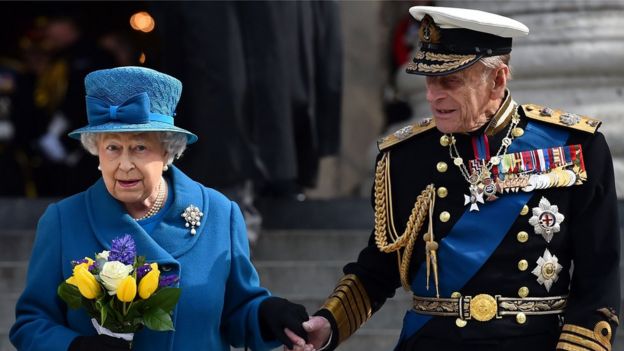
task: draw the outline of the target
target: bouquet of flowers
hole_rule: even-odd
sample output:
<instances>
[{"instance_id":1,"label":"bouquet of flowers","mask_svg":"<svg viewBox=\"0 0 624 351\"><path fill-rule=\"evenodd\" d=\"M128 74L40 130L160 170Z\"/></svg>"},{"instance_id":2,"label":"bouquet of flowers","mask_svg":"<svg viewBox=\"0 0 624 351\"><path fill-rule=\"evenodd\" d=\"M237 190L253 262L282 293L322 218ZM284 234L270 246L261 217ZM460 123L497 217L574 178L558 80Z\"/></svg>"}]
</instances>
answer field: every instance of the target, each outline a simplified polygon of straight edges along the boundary
<instances>
[{"instance_id":1,"label":"bouquet of flowers","mask_svg":"<svg viewBox=\"0 0 624 351\"><path fill-rule=\"evenodd\" d=\"M171 314L180 297L180 288L171 287L178 281L177 275L161 276L157 263L146 263L145 257L136 255L135 242L129 234L112 240L111 251L103 251L95 255L94 259L87 257L81 260L73 261L73 275L58 286L58 295L72 308L85 308L99 334L104 334L132 341L133 335L144 326L150 329L160 331L174 330Z\"/></svg>"}]
</instances>

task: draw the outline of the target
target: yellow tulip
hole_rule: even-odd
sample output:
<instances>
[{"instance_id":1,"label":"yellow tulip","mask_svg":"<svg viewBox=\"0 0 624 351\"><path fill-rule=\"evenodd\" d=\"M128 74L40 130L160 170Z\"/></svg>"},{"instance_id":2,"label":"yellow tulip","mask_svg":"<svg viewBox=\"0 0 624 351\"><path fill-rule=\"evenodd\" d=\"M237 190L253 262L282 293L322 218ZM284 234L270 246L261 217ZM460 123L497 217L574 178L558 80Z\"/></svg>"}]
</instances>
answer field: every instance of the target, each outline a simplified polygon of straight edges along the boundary
<instances>
[{"instance_id":1,"label":"yellow tulip","mask_svg":"<svg viewBox=\"0 0 624 351\"><path fill-rule=\"evenodd\" d=\"M137 287L135 279L133 276L128 276L122 280L119 285L117 289L117 293L116 294L119 300L123 302L129 302L133 301L136 295L137 291Z\"/></svg>"},{"instance_id":2,"label":"yellow tulip","mask_svg":"<svg viewBox=\"0 0 624 351\"><path fill-rule=\"evenodd\" d=\"M99 284L93 275L88 270L84 265L79 265L74 268L73 276L67 279L66 282L77 287L80 291L81 295L88 299L94 299L101 293L101 289Z\"/></svg>"},{"instance_id":3,"label":"yellow tulip","mask_svg":"<svg viewBox=\"0 0 624 351\"><path fill-rule=\"evenodd\" d=\"M140 280L138 289L139 295L142 299L147 299L155 292L158 287L159 281L159 275L160 273L156 264L152 264L152 270L149 272Z\"/></svg>"}]
</instances>

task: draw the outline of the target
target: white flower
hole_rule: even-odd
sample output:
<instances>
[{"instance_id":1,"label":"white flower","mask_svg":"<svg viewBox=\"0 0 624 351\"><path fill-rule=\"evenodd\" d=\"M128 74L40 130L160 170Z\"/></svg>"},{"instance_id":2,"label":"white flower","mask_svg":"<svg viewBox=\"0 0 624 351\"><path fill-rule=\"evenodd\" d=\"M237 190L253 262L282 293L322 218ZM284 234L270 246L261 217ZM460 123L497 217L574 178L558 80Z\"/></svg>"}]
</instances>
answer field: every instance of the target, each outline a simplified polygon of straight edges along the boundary
<instances>
[{"instance_id":1,"label":"white flower","mask_svg":"<svg viewBox=\"0 0 624 351\"><path fill-rule=\"evenodd\" d=\"M97 254L96 255L96 260L102 259L104 260L108 260L109 254L110 252L107 250L105 250Z\"/></svg>"},{"instance_id":2,"label":"white flower","mask_svg":"<svg viewBox=\"0 0 624 351\"><path fill-rule=\"evenodd\" d=\"M558 263L558 258L550 253L548 249L545 249L543 256L538 258L537 262L538 266L531 273L538 277L537 278L538 283L544 285L547 291L549 291L553 283L557 281L559 272L564 268Z\"/></svg>"},{"instance_id":3,"label":"white flower","mask_svg":"<svg viewBox=\"0 0 624 351\"><path fill-rule=\"evenodd\" d=\"M131 273L133 269L133 265L126 265L118 261L113 261L104 263L100 272L99 276L103 284L108 291L108 295L115 295L119 284L125 278Z\"/></svg>"}]
</instances>

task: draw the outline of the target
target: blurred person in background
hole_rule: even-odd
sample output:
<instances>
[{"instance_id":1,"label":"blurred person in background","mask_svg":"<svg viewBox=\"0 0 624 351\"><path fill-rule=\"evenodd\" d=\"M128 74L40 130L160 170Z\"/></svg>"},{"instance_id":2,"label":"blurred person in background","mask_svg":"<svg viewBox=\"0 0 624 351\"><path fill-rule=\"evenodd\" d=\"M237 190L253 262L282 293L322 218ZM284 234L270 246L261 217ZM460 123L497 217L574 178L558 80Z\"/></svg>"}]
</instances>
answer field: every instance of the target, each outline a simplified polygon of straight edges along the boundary
<instances>
[{"instance_id":1,"label":"blurred person in background","mask_svg":"<svg viewBox=\"0 0 624 351\"><path fill-rule=\"evenodd\" d=\"M254 242L260 229L261 217L253 204L257 196L304 200L303 188L315 186L320 157L336 154L339 148L342 83L342 46L338 3L334 1L301 2L252 1L248 2L156 2L151 5L161 37L162 70L179 77L186 83L191 93L185 95L180 102L180 112L193 116L182 123L203 136L194 150L190 150L180 162L193 177L210 184L230 195L239 203L249 226L250 239ZM209 163L202 162L208 157Z\"/></svg>"},{"instance_id":2,"label":"blurred person in background","mask_svg":"<svg viewBox=\"0 0 624 351\"><path fill-rule=\"evenodd\" d=\"M81 190L97 179L89 170L95 165L93 160L89 158L77 142L63 137L66 133L80 125L83 119L85 107L82 80L87 73L99 68L112 67L115 63L113 57L102 49L90 38L84 37L76 19L68 15L54 15L38 20L39 32L37 41L32 43L35 48L25 54L31 58L26 60L32 79L31 90L26 83L22 88L20 109L16 110L16 119L29 123L23 127L22 140L30 149L30 161L37 196L65 196ZM36 60L32 59L32 50L39 53L40 58Z\"/></svg>"}]
</instances>

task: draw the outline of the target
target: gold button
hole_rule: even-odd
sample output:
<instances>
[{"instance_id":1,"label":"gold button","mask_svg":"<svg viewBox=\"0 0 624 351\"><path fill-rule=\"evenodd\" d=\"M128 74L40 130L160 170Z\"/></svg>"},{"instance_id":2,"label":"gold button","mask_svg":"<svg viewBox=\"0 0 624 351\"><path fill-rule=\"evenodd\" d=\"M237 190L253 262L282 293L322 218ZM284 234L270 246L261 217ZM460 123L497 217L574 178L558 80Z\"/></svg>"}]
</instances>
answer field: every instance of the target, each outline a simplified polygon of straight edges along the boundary
<instances>
[{"instance_id":1,"label":"gold button","mask_svg":"<svg viewBox=\"0 0 624 351\"><path fill-rule=\"evenodd\" d=\"M450 140L449 136L445 135L444 135L440 137L440 144L445 147L449 145L450 144Z\"/></svg>"},{"instance_id":2,"label":"gold button","mask_svg":"<svg viewBox=\"0 0 624 351\"><path fill-rule=\"evenodd\" d=\"M525 271L528 267L528 261L524 259L523 259L518 262L518 269L521 271Z\"/></svg>"},{"instance_id":3,"label":"gold button","mask_svg":"<svg viewBox=\"0 0 624 351\"><path fill-rule=\"evenodd\" d=\"M448 195L448 191L447 188L443 187L441 187L437 189L437 194L439 198L444 198Z\"/></svg>"},{"instance_id":4,"label":"gold button","mask_svg":"<svg viewBox=\"0 0 624 351\"><path fill-rule=\"evenodd\" d=\"M529 290L528 288L523 286L524 287L519 288L518 292L518 296L524 298L528 296L529 294Z\"/></svg>"},{"instance_id":5,"label":"gold button","mask_svg":"<svg viewBox=\"0 0 624 351\"><path fill-rule=\"evenodd\" d=\"M517 127L512 129L512 135L515 137L519 137L523 135L524 134L524 130L521 128Z\"/></svg>"},{"instance_id":6,"label":"gold button","mask_svg":"<svg viewBox=\"0 0 624 351\"><path fill-rule=\"evenodd\" d=\"M449 221L450 217L450 213L446 211L442 211L444 212L441 212L439 217L440 219L440 221L445 222Z\"/></svg>"},{"instance_id":7,"label":"gold button","mask_svg":"<svg viewBox=\"0 0 624 351\"><path fill-rule=\"evenodd\" d=\"M451 298L459 298L461 297L461 293L456 291L451 294Z\"/></svg>"},{"instance_id":8,"label":"gold button","mask_svg":"<svg viewBox=\"0 0 624 351\"><path fill-rule=\"evenodd\" d=\"M436 166L438 172L443 173L447 171L448 167L448 165L444 162L438 162Z\"/></svg>"},{"instance_id":9,"label":"gold button","mask_svg":"<svg viewBox=\"0 0 624 351\"><path fill-rule=\"evenodd\" d=\"M462 328L466 326L467 325L467 321L459 318L457 318L455 322L457 327Z\"/></svg>"},{"instance_id":10,"label":"gold button","mask_svg":"<svg viewBox=\"0 0 624 351\"><path fill-rule=\"evenodd\" d=\"M526 205L524 205L520 213L520 215L524 216L525 215L529 212L529 207Z\"/></svg>"},{"instance_id":11,"label":"gold button","mask_svg":"<svg viewBox=\"0 0 624 351\"><path fill-rule=\"evenodd\" d=\"M525 313L521 312L516 315L516 319L517 323L522 324L524 324L526 321L526 317Z\"/></svg>"},{"instance_id":12,"label":"gold button","mask_svg":"<svg viewBox=\"0 0 624 351\"><path fill-rule=\"evenodd\" d=\"M526 243L524 242L528 241L529 236L527 232L525 231L520 231L517 235L517 240L521 243Z\"/></svg>"}]
</instances>

